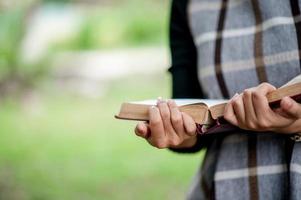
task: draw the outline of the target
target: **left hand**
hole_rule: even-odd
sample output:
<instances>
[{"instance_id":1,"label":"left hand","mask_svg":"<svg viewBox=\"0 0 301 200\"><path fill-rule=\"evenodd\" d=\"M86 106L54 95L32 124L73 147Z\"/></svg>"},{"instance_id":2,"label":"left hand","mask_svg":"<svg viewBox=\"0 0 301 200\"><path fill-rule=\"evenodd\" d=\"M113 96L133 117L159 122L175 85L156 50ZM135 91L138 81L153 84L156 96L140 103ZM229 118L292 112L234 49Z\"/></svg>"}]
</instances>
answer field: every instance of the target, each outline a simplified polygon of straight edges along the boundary
<instances>
[{"instance_id":1,"label":"left hand","mask_svg":"<svg viewBox=\"0 0 301 200\"><path fill-rule=\"evenodd\" d=\"M266 95L271 92L277 89L269 83L263 83L258 86L253 88L247 89L241 94L237 94L230 100L225 109L224 118L230 123L243 129L255 131L271 131L279 133L294 133L301 132L301 105L299 104L289 97L283 98L280 103L280 107L274 110L270 109Z\"/></svg>"}]
</instances>

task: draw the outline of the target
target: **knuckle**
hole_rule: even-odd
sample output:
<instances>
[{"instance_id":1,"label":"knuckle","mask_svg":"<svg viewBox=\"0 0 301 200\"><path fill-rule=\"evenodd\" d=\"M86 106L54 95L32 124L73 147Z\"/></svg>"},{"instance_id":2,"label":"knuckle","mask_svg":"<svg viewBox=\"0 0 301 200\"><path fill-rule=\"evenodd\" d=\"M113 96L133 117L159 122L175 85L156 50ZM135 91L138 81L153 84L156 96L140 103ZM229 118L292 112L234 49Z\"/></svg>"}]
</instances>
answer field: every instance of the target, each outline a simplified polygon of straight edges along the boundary
<instances>
[{"instance_id":1,"label":"knuckle","mask_svg":"<svg viewBox=\"0 0 301 200\"><path fill-rule=\"evenodd\" d=\"M196 128L192 126L190 126L186 128L187 133L190 135L191 135L195 134L196 130Z\"/></svg>"},{"instance_id":2,"label":"knuckle","mask_svg":"<svg viewBox=\"0 0 301 200\"><path fill-rule=\"evenodd\" d=\"M253 98L258 99L262 98L263 97L263 93L262 95L261 92L257 90L258 91L254 91L252 95Z\"/></svg>"},{"instance_id":3,"label":"knuckle","mask_svg":"<svg viewBox=\"0 0 301 200\"><path fill-rule=\"evenodd\" d=\"M170 117L170 113L166 110L162 110L164 111L161 111L161 114L163 118L169 118Z\"/></svg>"},{"instance_id":4,"label":"knuckle","mask_svg":"<svg viewBox=\"0 0 301 200\"><path fill-rule=\"evenodd\" d=\"M259 86L262 87L271 87L272 85L266 82L261 83Z\"/></svg>"},{"instance_id":5,"label":"knuckle","mask_svg":"<svg viewBox=\"0 0 301 200\"><path fill-rule=\"evenodd\" d=\"M258 126L259 124L259 127L263 129L267 129L270 128L271 124L269 120L265 119L261 119L263 120L260 120Z\"/></svg>"},{"instance_id":6,"label":"knuckle","mask_svg":"<svg viewBox=\"0 0 301 200\"><path fill-rule=\"evenodd\" d=\"M167 148L167 145L163 143L159 143L156 147L159 149L163 149Z\"/></svg>"},{"instance_id":7,"label":"knuckle","mask_svg":"<svg viewBox=\"0 0 301 200\"><path fill-rule=\"evenodd\" d=\"M252 90L250 89L245 89L243 93L243 96L246 97L250 97L252 94Z\"/></svg>"},{"instance_id":8,"label":"knuckle","mask_svg":"<svg viewBox=\"0 0 301 200\"><path fill-rule=\"evenodd\" d=\"M178 138L172 138L174 139L170 140L169 144L172 146L176 146L180 145L182 141Z\"/></svg>"},{"instance_id":9,"label":"knuckle","mask_svg":"<svg viewBox=\"0 0 301 200\"><path fill-rule=\"evenodd\" d=\"M150 125L157 125L163 122L162 121L160 114L159 113L156 115L154 115L150 117L150 122L149 120Z\"/></svg>"},{"instance_id":10,"label":"knuckle","mask_svg":"<svg viewBox=\"0 0 301 200\"><path fill-rule=\"evenodd\" d=\"M276 88L271 84L266 82L264 82L262 83L257 87L261 88L274 89Z\"/></svg>"},{"instance_id":11,"label":"knuckle","mask_svg":"<svg viewBox=\"0 0 301 200\"><path fill-rule=\"evenodd\" d=\"M182 122L182 118L181 115L172 115L171 118L172 122L177 124Z\"/></svg>"},{"instance_id":12,"label":"knuckle","mask_svg":"<svg viewBox=\"0 0 301 200\"><path fill-rule=\"evenodd\" d=\"M238 99L237 99L233 101L232 104L233 107L236 108L240 106L240 101L239 103Z\"/></svg>"},{"instance_id":13,"label":"knuckle","mask_svg":"<svg viewBox=\"0 0 301 200\"><path fill-rule=\"evenodd\" d=\"M244 91L242 97L243 100L245 101L250 99L251 97L252 99L252 91L248 89Z\"/></svg>"},{"instance_id":14,"label":"knuckle","mask_svg":"<svg viewBox=\"0 0 301 200\"><path fill-rule=\"evenodd\" d=\"M256 124L252 121L248 121L247 124L246 122L247 128L252 129L256 129L257 128Z\"/></svg>"},{"instance_id":15,"label":"knuckle","mask_svg":"<svg viewBox=\"0 0 301 200\"><path fill-rule=\"evenodd\" d=\"M161 122L162 121L158 118L155 118L150 121L151 126L158 126Z\"/></svg>"},{"instance_id":16,"label":"knuckle","mask_svg":"<svg viewBox=\"0 0 301 200\"><path fill-rule=\"evenodd\" d=\"M163 149L167 147L166 141L161 139L162 140L157 140L153 142L153 144L156 148L161 149Z\"/></svg>"},{"instance_id":17,"label":"knuckle","mask_svg":"<svg viewBox=\"0 0 301 200\"><path fill-rule=\"evenodd\" d=\"M169 100L168 105L170 108L174 109L178 109L178 107L174 101L173 100Z\"/></svg>"}]
</instances>

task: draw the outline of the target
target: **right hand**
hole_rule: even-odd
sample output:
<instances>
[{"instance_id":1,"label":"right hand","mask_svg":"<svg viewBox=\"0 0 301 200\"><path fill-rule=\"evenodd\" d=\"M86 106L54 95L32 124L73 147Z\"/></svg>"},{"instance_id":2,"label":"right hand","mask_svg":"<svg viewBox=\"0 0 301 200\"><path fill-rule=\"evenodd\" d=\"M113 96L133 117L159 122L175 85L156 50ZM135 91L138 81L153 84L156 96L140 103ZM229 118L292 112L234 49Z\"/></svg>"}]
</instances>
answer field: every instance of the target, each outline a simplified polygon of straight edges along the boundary
<instances>
[{"instance_id":1,"label":"right hand","mask_svg":"<svg viewBox=\"0 0 301 200\"><path fill-rule=\"evenodd\" d=\"M162 100L158 100L157 106L152 106L149 110L149 123L143 122L138 123L135 129L136 135L143 138L147 140L151 145L160 149L167 148L187 148L191 147L195 144L197 140L196 125L194 121L190 116L185 113L181 112L176 104L173 100L168 100L167 102Z\"/></svg>"}]
</instances>

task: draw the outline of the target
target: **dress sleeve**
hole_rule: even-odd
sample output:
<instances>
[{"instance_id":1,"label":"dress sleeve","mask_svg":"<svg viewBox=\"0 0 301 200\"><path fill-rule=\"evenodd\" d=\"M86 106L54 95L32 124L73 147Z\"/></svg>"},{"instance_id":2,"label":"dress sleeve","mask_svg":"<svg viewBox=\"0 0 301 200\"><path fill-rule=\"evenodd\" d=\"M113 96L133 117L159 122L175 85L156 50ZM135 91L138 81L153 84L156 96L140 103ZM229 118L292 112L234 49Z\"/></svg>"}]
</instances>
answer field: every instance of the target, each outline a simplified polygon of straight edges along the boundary
<instances>
[{"instance_id":1,"label":"dress sleeve","mask_svg":"<svg viewBox=\"0 0 301 200\"><path fill-rule=\"evenodd\" d=\"M197 54L193 39L188 25L187 14L187 0L173 0L172 2L170 23L169 32L169 41L171 54L171 58L172 64L168 71L172 74L172 94L173 98L203 98L203 94L198 80L197 73Z\"/></svg>"},{"instance_id":2,"label":"dress sleeve","mask_svg":"<svg viewBox=\"0 0 301 200\"><path fill-rule=\"evenodd\" d=\"M172 64L168 71L172 74L172 98L204 98L198 78L197 71L197 51L189 28L187 16L187 8L188 0L173 0L171 7L171 13L169 31L169 42L171 54L171 58ZM176 152L185 153L190 153L197 152L210 143L210 138L205 137L205 138L199 136L196 145L190 148L184 149L175 149L171 148L169 149Z\"/></svg>"}]
</instances>

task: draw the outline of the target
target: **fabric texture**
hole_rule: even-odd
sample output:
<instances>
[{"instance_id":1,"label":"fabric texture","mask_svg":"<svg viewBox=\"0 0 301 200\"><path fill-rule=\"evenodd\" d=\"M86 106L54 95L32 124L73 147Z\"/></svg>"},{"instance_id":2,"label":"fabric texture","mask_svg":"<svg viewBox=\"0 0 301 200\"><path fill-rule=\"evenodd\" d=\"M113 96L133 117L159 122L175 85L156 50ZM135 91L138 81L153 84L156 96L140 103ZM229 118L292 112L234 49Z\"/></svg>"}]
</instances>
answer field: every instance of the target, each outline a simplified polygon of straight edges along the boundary
<instances>
[{"instance_id":1,"label":"fabric texture","mask_svg":"<svg viewBox=\"0 0 301 200\"><path fill-rule=\"evenodd\" d=\"M174 97L210 98L214 99L229 98L247 88L253 87L263 82L268 82L278 87L300 74L301 23L300 4L298 0L195 0L173 0L172 5L172 11L170 31L171 40L172 66L169 71L173 74ZM206 147L207 151L202 165L194 178L190 189L187 195L187 199L290 199L294 200L301 199L301 143L292 144L288 136L274 133L260 133L241 130L233 132L198 141L198 149ZM194 86L197 82L198 86Z\"/></svg>"}]
</instances>

